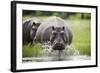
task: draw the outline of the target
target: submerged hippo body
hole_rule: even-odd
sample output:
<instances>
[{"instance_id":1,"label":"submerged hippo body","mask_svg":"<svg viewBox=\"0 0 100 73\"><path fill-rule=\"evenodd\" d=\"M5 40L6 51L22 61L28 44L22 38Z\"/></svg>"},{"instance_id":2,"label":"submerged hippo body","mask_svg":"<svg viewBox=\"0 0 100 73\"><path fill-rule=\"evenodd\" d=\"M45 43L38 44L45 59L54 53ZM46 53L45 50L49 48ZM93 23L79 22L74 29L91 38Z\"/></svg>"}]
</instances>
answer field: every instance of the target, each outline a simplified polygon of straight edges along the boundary
<instances>
[{"instance_id":1,"label":"submerged hippo body","mask_svg":"<svg viewBox=\"0 0 100 73\"><path fill-rule=\"evenodd\" d=\"M23 22L23 44L31 42L32 43L36 33L37 29L42 22L42 20L38 18L34 18L36 17L29 19Z\"/></svg>"},{"instance_id":2,"label":"submerged hippo body","mask_svg":"<svg viewBox=\"0 0 100 73\"><path fill-rule=\"evenodd\" d=\"M36 42L44 43L48 41L50 41L52 46L54 50L61 50L65 49L66 46L71 44L72 40L72 34L69 28L68 27L67 23L62 19L58 17L54 16L47 18L39 27L36 34L35 39Z\"/></svg>"}]
</instances>

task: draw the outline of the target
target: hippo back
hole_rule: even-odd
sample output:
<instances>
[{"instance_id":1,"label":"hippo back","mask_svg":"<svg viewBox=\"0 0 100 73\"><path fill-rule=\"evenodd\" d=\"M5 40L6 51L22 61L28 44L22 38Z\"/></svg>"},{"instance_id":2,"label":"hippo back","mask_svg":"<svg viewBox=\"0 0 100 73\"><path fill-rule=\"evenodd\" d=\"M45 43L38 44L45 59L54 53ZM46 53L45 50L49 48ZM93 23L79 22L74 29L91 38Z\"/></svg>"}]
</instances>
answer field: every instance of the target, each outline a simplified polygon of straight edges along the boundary
<instances>
[{"instance_id":1,"label":"hippo back","mask_svg":"<svg viewBox=\"0 0 100 73\"><path fill-rule=\"evenodd\" d=\"M29 42L33 42L33 41L36 31L32 30L34 28L32 27L38 28L38 27L42 22L42 20L38 18L34 17L32 18L30 18L24 21L23 22L23 44Z\"/></svg>"},{"instance_id":2,"label":"hippo back","mask_svg":"<svg viewBox=\"0 0 100 73\"><path fill-rule=\"evenodd\" d=\"M50 36L52 32L52 26L57 27L65 27L65 32L64 30L66 38L68 39L68 43L66 44L70 44L72 40L72 35L71 31L70 31L68 26L66 22L62 19L58 17L54 16L50 16L52 17L47 18L39 27L36 34L35 39L36 41L41 42L41 43L46 41L50 41Z\"/></svg>"}]
</instances>

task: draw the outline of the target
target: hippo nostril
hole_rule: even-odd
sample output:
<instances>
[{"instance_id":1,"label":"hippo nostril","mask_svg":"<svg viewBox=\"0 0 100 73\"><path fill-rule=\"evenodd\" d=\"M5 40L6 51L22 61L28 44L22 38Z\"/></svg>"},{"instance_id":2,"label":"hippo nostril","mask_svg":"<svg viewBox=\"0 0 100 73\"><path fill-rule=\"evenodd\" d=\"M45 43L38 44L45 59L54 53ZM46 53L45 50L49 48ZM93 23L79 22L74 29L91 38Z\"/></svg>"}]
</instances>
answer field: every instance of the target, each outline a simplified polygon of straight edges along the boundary
<instances>
[{"instance_id":1,"label":"hippo nostril","mask_svg":"<svg viewBox=\"0 0 100 73\"><path fill-rule=\"evenodd\" d=\"M60 43L56 43L53 47L54 50L61 50L65 49L65 48L64 44Z\"/></svg>"}]
</instances>

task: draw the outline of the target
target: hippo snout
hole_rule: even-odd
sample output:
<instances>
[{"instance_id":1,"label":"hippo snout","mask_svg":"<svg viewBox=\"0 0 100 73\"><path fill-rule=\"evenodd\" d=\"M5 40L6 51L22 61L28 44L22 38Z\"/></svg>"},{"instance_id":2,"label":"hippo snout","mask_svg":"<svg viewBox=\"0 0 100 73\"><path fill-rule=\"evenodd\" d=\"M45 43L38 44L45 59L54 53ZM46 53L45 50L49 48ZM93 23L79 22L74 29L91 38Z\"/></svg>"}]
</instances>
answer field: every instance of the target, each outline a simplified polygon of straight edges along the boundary
<instances>
[{"instance_id":1,"label":"hippo snout","mask_svg":"<svg viewBox=\"0 0 100 73\"><path fill-rule=\"evenodd\" d=\"M64 50L65 49L65 45L62 43L57 43L53 45L53 50Z\"/></svg>"}]
</instances>

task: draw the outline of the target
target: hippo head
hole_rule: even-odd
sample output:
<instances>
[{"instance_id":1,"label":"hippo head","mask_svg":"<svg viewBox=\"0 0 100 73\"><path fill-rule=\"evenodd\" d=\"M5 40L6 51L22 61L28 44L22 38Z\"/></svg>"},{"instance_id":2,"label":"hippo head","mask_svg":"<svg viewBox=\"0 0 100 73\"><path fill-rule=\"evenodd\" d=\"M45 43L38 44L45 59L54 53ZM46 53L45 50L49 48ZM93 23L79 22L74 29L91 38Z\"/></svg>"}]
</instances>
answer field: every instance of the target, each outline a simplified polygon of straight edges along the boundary
<instances>
[{"instance_id":1,"label":"hippo head","mask_svg":"<svg viewBox=\"0 0 100 73\"><path fill-rule=\"evenodd\" d=\"M37 23L33 22L31 29L32 31L36 31L38 28L40 24L41 23Z\"/></svg>"},{"instance_id":2,"label":"hippo head","mask_svg":"<svg viewBox=\"0 0 100 73\"><path fill-rule=\"evenodd\" d=\"M32 40L35 36L37 30L40 25L40 23L33 22L30 32L30 36Z\"/></svg>"},{"instance_id":3,"label":"hippo head","mask_svg":"<svg viewBox=\"0 0 100 73\"><path fill-rule=\"evenodd\" d=\"M53 50L64 50L65 48L65 43L66 39L65 34L65 27L56 27L52 26L52 32L50 38L50 40L52 47Z\"/></svg>"}]
</instances>

